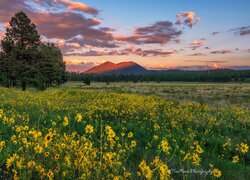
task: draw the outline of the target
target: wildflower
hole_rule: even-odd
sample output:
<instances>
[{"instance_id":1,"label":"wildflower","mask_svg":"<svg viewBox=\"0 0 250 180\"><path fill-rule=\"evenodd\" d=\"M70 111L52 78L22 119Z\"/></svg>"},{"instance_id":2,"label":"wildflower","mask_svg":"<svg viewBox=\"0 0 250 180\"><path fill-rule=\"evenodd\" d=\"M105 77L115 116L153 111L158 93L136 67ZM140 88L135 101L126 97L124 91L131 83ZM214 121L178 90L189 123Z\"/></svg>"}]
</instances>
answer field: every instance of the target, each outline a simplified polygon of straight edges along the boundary
<instances>
[{"instance_id":1,"label":"wildflower","mask_svg":"<svg viewBox=\"0 0 250 180\"><path fill-rule=\"evenodd\" d=\"M232 156L232 161L233 163L237 163L239 160L239 156L237 155L233 157Z\"/></svg>"},{"instance_id":2,"label":"wildflower","mask_svg":"<svg viewBox=\"0 0 250 180\"><path fill-rule=\"evenodd\" d=\"M56 159L54 160L58 160L60 156L58 155L60 154L56 154L54 158Z\"/></svg>"},{"instance_id":3,"label":"wildflower","mask_svg":"<svg viewBox=\"0 0 250 180\"><path fill-rule=\"evenodd\" d=\"M7 159L6 163L6 167L9 168L10 168L15 161L16 160L18 159L18 155L17 154L13 154L12 156Z\"/></svg>"},{"instance_id":4,"label":"wildflower","mask_svg":"<svg viewBox=\"0 0 250 180\"><path fill-rule=\"evenodd\" d=\"M159 130L160 128L161 127L157 124L155 124L154 127L155 130Z\"/></svg>"},{"instance_id":5,"label":"wildflower","mask_svg":"<svg viewBox=\"0 0 250 180\"><path fill-rule=\"evenodd\" d=\"M49 133L45 136L44 141L45 147L48 147L48 145L52 140L52 138L53 136L51 132Z\"/></svg>"},{"instance_id":6,"label":"wildflower","mask_svg":"<svg viewBox=\"0 0 250 180\"><path fill-rule=\"evenodd\" d=\"M128 138L132 138L133 137L133 133L131 132L128 133Z\"/></svg>"},{"instance_id":7,"label":"wildflower","mask_svg":"<svg viewBox=\"0 0 250 180\"><path fill-rule=\"evenodd\" d=\"M145 177L147 180L152 178L153 172L147 164L146 166L146 162L144 159L139 165L139 167L142 173Z\"/></svg>"},{"instance_id":8,"label":"wildflower","mask_svg":"<svg viewBox=\"0 0 250 180\"><path fill-rule=\"evenodd\" d=\"M79 124L82 120L82 116L79 112L76 116L76 120Z\"/></svg>"},{"instance_id":9,"label":"wildflower","mask_svg":"<svg viewBox=\"0 0 250 180\"><path fill-rule=\"evenodd\" d=\"M240 146L240 151L243 153L247 153L249 149L249 146L247 144L241 143Z\"/></svg>"},{"instance_id":10,"label":"wildflower","mask_svg":"<svg viewBox=\"0 0 250 180\"><path fill-rule=\"evenodd\" d=\"M192 157L190 153L187 153L184 158L183 160L185 160L183 161L191 159L191 157Z\"/></svg>"},{"instance_id":11,"label":"wildflower","mask_svg":"<svg viewBox=\"0 0 250 180\"><path fill-rule=\"evenodd\" d=\"M0 144L0 153L5 145L5 141L1 141Z\"/></svg>"},{"instance_id":12,"label":"wildflower","mask_svg":"<svg viewBox=\"0 0 250 180\"><path fill-rule=\"evenodd\" d=\"M216 168L214 169L213 170L213 175L218 178L221 177L222 174L220 170Z\"/></svg>"},{"instance_id":13,"label":"wildflower","mask_svg":"<svg viewBox=\"0 0 250 180\"><path fill-rule=\"evenodd\" d=\"M155 141L158 140L159 136L158 138L158 135L154 135L153 138Z\"/></svg>"},{"instance_id":14,"label":"wildflower","mask_svg":"<svg viewBox=\"0 0 250 180\"><path fill-rule=\"evenodd\" d=\"M95 131L94 130L93 126L89 125L87 125L85 129L85 132L91 134Z\"/></svg>"},{"instance_id":15,"label":"wildflower","mask_svg":"<svg viewBox=\"0 0 250 180\"><path fill-rule=\"evenodd\" d=\"M34 149L36 153L41 154L43 150L43 149L44 148L39 145L37 145Z\"/></svg>"},{"instance_id":16,"label":"wildflower","mask_svg":"<svg viewBox=\"0 0 250 180\"><path fill-rule=\"evenodd\" d=\"M49 179L53 179L54 175L53 171L51 170L49 170L47 174L47 175Z\"/></svg>"},{"instance_id":17,"label":"wildflower","mask_svg":"<svg viewBox=\"0 0 250 180\"><path fill-rule=\"evenodd\" d=\"M49 152L45 152L44 155L46 157L48 157L49 156Z\"/></svg>"},{"instance_id":18,"label":"wildflower","mask_svg":"<svg viewBox=\"0 0 250 180\"><path fill-rule=\"evenodd\" d=\"M65 161L70 168L71 165L71 160L70 155L66 155L68 156L65 156Z\"/></svg>"},{"instance_id":19,"label":"wildflower","mask_svg":"<svg viewBox=\"0 0 250 180\"><path fill-rule=\"evenodd\" d=\"M137 144L135 140L134 140L132 141L131 142L131 148L137 147L136 146Z\"/></svg>"},{"instance_id":20,"label":"wildflower","mask_svg":"<svg viewBox=\"0 0 250 180\"><path fill-rule=\"evenodd\" d=\"M30 168L34 168L36 164L34 161L29 161L27 164L28 167Z\"/></svg>"},{"instance_id":21,"label":"wildflower","mask_svg":"<svg viewBox=\"0 0 250 180\"><path fill-rule=\"evenodd\" d=\"M198 166L199 164L200 166L200 162L201 160L198 154L194 153L192 156L192 159L193 163L192 161L193 164Z\"/></svg>"},{"instance_id":22,"label":"wildflower","mask_svg":"<svg viewBox=\"0 0 250 180\"><path fill-rule=\"evenodd\" d=\"M13 179L15 180L19 180L18 179L17 173L18 174L16 170L14 169L12 169L12 171L14 175Z\"/></svg>"},{"instance_id":23,"label":"wildflower","mask_svg":"<svg viewBox=\"0 0 250 180\"><path fill-rule=\"evenodd\" d=\"M169 152L171 148L169 145L168 141L166 140L162 140L159 146L157 147L167 154L169 154Z\"/></svg>"},{"instance_id":24,"label":"wildflower","mask_svg":"<svg viewBox=\"0 0 250 180\"><path fill-rule=\"evenodd\" d=\"M16 164L19 169L23 168L22 167L22 163L24 159L21 157L20 159L16 161Z\"/></svg>"},{"instance_id":25,"label":"wildflower","mask_svg":"<svg viewBox=\"0 0 250 180\"><path fill-rule=\"evenodd\" d=\"M64 117L63 126L67 126L69 124L69 120L68 117L64 116L66 117Z\"/></svg>"},{"instance_id":26,"label":"wildflower","mask_svg":"<svg viewBox=\"0 0 250 180\"><path fill-rule=\"evenodd\" d=\"M198 154L202 154L204 151L201 147L201 146L197 144L196 147L195 153L196 151Z\"/></svg>"},{"instance_id":27,"label":"wildflower","mask_svg":"<svg viewBox=\"0 0 250 180\"><path fill-rule=\"evenodd\" d=\"M15 122L14 118L11 117L9 120L11 124L14 124Z\"/></svg>"},{"instance_id":28,"label":"wildflower","mask_svg":"<svg viewBox=\"0 0 250 180\"><path fill-rule=\"evenodd\" d=\"M52 126L56 126L57 123L53 121L52 124Z\"/></svg>"}]
</instances>

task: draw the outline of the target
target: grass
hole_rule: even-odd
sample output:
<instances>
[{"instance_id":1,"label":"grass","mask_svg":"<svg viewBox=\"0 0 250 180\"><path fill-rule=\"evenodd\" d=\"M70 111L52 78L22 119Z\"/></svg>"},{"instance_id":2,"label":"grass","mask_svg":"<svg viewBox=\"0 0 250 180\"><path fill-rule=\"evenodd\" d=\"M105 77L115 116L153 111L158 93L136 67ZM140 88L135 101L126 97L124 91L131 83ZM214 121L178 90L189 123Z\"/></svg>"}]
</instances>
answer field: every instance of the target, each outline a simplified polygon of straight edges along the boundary
<instances>
[{"instance_id":1,"label":"grass","mask_svg":"<svg viewBox=\"0 0 250 180\"><path fill-rule=\"evenodd\" d=\"M230 104L247 106L249 109L250 105L250 83L200 83L174 82L156 83L152 82L148 83L134 83L130 82L126 83L122 82L105 84L107 83L100 83L94 82L89 87L80 82L69 82L64 85L64 87L76 87L87 90L103 91L107 92L126 93L134 93L146 95L154 95L163 97L171 100L175 102L193 102L204 103L215 106L224 106Z\"/></svg>"},{"instance_id":2,"label":"grass","mask_svg":"<svg viewBox=\"0 0 250 180\"><path fill-rule=\"evenodd\" d=\"M119 83L107 85L102 83L94 83L90 86L70 82L60 88L52 88L42 92L33 90L25 92L15 89L0 88L0 179L14 179L18 177L22 179L150 179L212 179L216 178L229 179L247 179L250 175L249 135L250 127L250 112L248 107L249 99L243 97L248 96L245 92L249 91L249 84L228 84L150 83ZM167 98L170 93L173 101ZM236 93L242 94L239 98ZM226 102L223 106L221 102ZM234 97L230 96L235 93ZM214 103L212 99L216 99Z\"/></svg>"}]
</instances>

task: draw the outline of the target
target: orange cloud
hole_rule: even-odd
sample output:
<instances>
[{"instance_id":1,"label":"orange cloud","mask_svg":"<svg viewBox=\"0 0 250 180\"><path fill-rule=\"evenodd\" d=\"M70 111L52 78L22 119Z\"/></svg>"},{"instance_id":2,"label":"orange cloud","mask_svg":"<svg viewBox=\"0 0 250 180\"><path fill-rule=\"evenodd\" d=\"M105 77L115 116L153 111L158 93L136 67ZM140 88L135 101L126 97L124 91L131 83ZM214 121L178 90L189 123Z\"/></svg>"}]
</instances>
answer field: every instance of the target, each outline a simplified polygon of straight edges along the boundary
<instances>
[{"instance_id":1,"label":"orange cloud","mask_svg":"<svg viewBox=\"0 0 250 180\"><path fill-rule=\"evenodd\" d=\"M70 0L55 0L58 2L65 4L67 7L68 8L72 10L76 10L84 12L91 14L96 14L94 15L98 14L98 10L89 6L86 5L86 4L79 2L74 2Z\"/></svg>"},{"instance_id":2,"label":"orange cloud","mask_svg":"<svg viewBox=\"0 0 250 180\"><path fill-rule=\"evenodd\" d=\"M69 9L70 10L74 10L90 14L95 15L96 15L100 12L98 10L92 7L88 6L85 4L81 2L75 2L71 0L48 0L50 1L46 0L32 0L37 3L42 3L50 7L53 6L53 7L57 7L58 4L62 5Z\"/></svg>"},{"instance_id":3,"label":"orange cloud","mask_svg":"<svg viewBox=\"0 0 250 180\"><path fill-rule=\"evenodd\" d=\"M178 19L176 23L176 24L180 24L178 25L182 24L186 25L192 28L195 25L199 23L201 22L199 21L201 21L199 17L196 17L196 16L195 12L181 12L176 15Z\"/></svg>"},{"instance_id":4,"label":"orange cloud","mask_svg":"<svg viewBox=\"0 0 250 180\"><path fill-rule=\"evenodd\" d=\"M196 41L194 41L190 44L193 45L198 45L199 46L203 45L202 42Z\"/></svg>"}]
</instances>

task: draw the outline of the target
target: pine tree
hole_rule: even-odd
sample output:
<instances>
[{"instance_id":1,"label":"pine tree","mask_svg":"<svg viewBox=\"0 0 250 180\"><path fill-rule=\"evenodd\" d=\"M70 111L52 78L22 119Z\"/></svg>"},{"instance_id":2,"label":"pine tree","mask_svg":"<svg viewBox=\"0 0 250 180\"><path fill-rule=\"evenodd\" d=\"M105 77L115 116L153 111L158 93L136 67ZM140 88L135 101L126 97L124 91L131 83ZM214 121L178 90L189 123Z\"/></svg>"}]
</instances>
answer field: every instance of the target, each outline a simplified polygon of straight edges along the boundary
<instances>
[{"instance_id":1,"label":"pine tree","mask_svg":"<svg viewBox=\"0 0 250 180\"><path fill-rule=\"evenodd\" d=\"M9 65L8 63L11 73L10 74L9 81L15 85L16 80L20 80L22 88L22 90L26 90L26 85L31 75L31 70L36 60L35 56L37 51L37 47L38 47L41 41L40 36L37 31L35 24L33 24L27 15L23 12L19 12L9 21L10 27L6 29L5 37L1 44L3 51L6 55L6 57L11 61Z\"/></svg>"},{"instance_id":2,"label":"pine tree","mask_svg":"<svg viewBox=\"0 0 250 180\"><path fill-rule=\"evenodd\" d=\"M15 86L19 83L21 84L22 90L26 90L27 83L36 87L40 89L47 89L45 88L51 86L54 84L61 84L67 81L66 72L66 66L63 60L63 56L59 48L58 48L53 44L46 44L41 42L40 36L37 31L36 27L25 13L19 12L13 17L9 23L10 27L6 29L5 38L1 42L2 53L0 51L0 80L4 81L4 84L8 87L12 85Z\"/></svg>"}]
</instances>

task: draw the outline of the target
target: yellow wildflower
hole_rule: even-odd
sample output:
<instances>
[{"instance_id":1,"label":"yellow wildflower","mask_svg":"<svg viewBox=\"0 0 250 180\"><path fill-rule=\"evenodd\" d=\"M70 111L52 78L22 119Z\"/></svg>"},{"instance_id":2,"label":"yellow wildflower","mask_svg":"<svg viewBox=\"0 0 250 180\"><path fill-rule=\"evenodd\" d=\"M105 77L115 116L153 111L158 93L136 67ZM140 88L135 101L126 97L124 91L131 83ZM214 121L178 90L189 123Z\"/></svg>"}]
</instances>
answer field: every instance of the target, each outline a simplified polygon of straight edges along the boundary
<instances>
[{"instance_id":1,"label":"yellow wildflower","mask_svg":"<svg viewBox=\"0 0 250 180\"><path fill-rule=\"evenodd\" d=\"M131 132L128 133L128 138L132 138L133 137L133 133Z\"/></svg>"},{"instance_id":2,"label":"yellow wildflower","mask_svg":"<svg viewBox=\"0 0 250 180\"><path fill-rule=\"evenodd\" d=\"M167 154L171 153L169 152L171 148L169 145L168 141L166 140L162 140L159 146L157 147Z\"/></svg>"},{"instance_id":3,"label":"yellow wildflower","mask_svg":"<svg viewBox=\"0 0 250 180\"><path fill-rule=\"evenodd\" d=\"M39 145L37 145L34 149L36 153L41 154L43 151L43 147L42 147Z\"/></svg>"},{"instance_id":4,"label":"yellow wildflower","mask_svg":"<svg viewBox=\"0 0 250 180\"><path fill-rule=\"evenodd\" d=\"M6 163L6 167L9 168L10 168L15 161L16 160L18 159L18 155L17 154L13 154L12 156L7 159Z\"/></svg>"},{"instance_id":5,"label":"yellow wildflower","mask_svg":"<svg viewBox=\"0 0 250 180\"><path fill-rule=\"evenodd\" d=\"M213 175L218 178L222 176L222 174L220 170L216 168L214 169L213 170Z\"/></svg>"},{"instance_id":6,"label":"yellow wildflower","mask_svg":"<svg viewBox=\"0 0 250 180\"><path fill-rule=\"evenodd\" d=\"M79 124L81 122L83 118L81 114L79 112L76 116L76 120Z\"/></svg>"},{"instance_id":7,"label":"yellow wildflower","mask_svg":"<svg viewBox=\"0 0 250 180\"><path fill-rule=\"evenodd\" d=\"M53 171L51 170L49 170L47 174L47 175L49 179L53 179L54 175Z\"/></svg>"},{"instance_id":8,"label":"yellow wildflower","mask_svg":"<svg viewBox=\"0 0 250 180\"><path fill-rule=\"evenodd\" d=\"M237 163L239 160L239 156L237 155L233 157L232 156L232 161L233 163Z\"/></svg>"},{"instance_id":9,"label":"yellow wildflower","mask_svg":"<svg viewBox=\"0 0 250 180\"><path fill-rule=\"evenodd\" d=\"M240 146L240 151L243 153L247 153L249 150L249 146L247 144L241 143Z\"/></svg>"},{"instance_id":10,"label":"yellow wildflower","mask_svg":"<svg viewBox=\"0 0 250 180\"><path fill-rule=\"evenodd\" d=\"M137 147L136 146L137 144L135 140L134 140L132 141L131 142L131 148Z\"/></svg>"},{"instance_id":11,"label":"yellow wildflower","mask_svg":"<svg viewBox=\"0 0 250 180\"><path fill-rule=\"evenodd\" d=\"M29 168L34 168L36 164L35 161L29 161L27 164Z\"/></svg>"},{"instance_id":12,"label":"yellow wildflower","mask_svg":"<svg viewBox=\"0 0 250 180\"><path fill-rule=\"evenodd\" d=\"M63 126L67 126L69 124L69 120L68 117L64 116L66 117L64 117Z\"/></svg>"},{"instance_id":13,"label":"yellow wildflower","mask_svg":"<svg viewBox=\"0 0 250 180\"><path fill-rule=\"evenodd\" d=\"M95 131L94 130L93 126L89 125L87 125L85 129L85 132L91 134Z\"/></svg>"}]
</instances>

